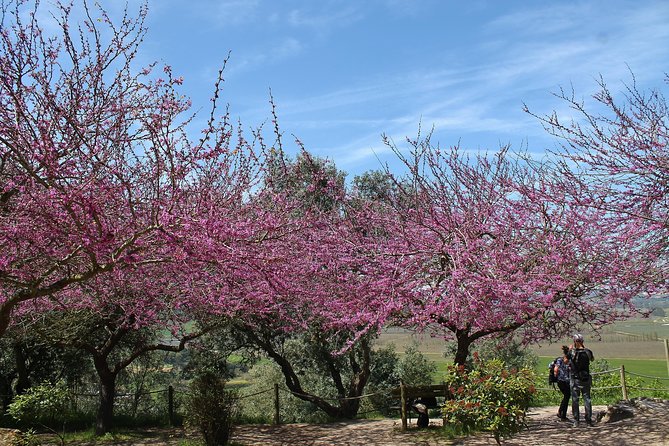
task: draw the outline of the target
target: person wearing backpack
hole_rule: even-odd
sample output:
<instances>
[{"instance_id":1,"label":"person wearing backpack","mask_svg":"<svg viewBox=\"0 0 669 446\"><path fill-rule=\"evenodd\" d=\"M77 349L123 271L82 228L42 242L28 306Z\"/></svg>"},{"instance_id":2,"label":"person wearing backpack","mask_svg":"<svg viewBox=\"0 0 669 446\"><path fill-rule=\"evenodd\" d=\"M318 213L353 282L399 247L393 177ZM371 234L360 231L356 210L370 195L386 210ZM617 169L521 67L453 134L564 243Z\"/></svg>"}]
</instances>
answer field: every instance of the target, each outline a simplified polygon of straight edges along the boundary
<instances>
[{"instance_id":1,"label":"person wearing backpack","mask_svg":"<svg viewBox=\"0 0 669 446\"><path fill-rule=\"evenodd\" d=\"M567 411L571 394L570 374L569 347L565 345L562 346L563 356L557 358L554 362L554 366L553 375L555 378L557 385L563 396L558 412L558 416L561 421L568 421L567 415Z\"/></svg>"},{"instance_id":2,"label":"person wearing backpack","mask_svg":"<svg viewBox=\"0 0 669 446\"><path fill-rule=\"evenodd\" d=\"M594 356L591 350L584 347L584 339L582 334L578 333L573 336L574 343L570 348L568 356L571 363L571 369L570 380L572 404L572 412L574 420L573 426L578 427L580 422L579 409L579 398L582 394L585 413L585 420L588 426L592 426L592 405L590 393L592 384L592 380L589 367L591 361L594 361Z\"/></svg>"}]
</instances>

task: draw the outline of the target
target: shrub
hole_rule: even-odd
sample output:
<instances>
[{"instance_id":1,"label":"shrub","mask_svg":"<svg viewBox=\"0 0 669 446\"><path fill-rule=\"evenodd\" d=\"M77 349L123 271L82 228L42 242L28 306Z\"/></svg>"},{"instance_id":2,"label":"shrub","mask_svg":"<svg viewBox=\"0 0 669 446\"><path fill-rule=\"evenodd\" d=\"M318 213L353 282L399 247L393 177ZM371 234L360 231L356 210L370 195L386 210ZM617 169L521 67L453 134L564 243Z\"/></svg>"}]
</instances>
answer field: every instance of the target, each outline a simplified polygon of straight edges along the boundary
<instances>
[{"instance_id":1,"label":"shrub","mask_svg":"<svg viewBox=\"0 0 669 446\"><path fill-rule=\"evenodd\" d=\"M490 431L499 444L500 438L509 436L521 430L524 425L525 416L535 389L533 371L529 369L507 370L501 360L479 361L475 358L472 371L467 372L463 366L449 368L444 381L449 387L451 398L447 400L442 408L445 425L448 423L458 434L480 431Z\"/></svg>"},{"instance_id":2,"label":"shrub","mask_svg":"<svg viewBox=\"0 0 669 446\"><path fill-rule=\"evenodd\" d=\"M406 347L404 355L399 360L396 366L396 373L400 380L409 386L423 386L432 384L432 375L436 372L437 368L436 363L428 358L418 350L418 344L415 342Z\"/></svg>"},{"instance_id":3,"label":"shrub","mask_svg":"<svg viewBox=\"0 0 669 446\"><path fill-rule=\"evenodd\" d=\"M32 428L27 431L18 433L16 437L13 440L11 444L13 446L40 446L41 443L37 434Z\"/></svg>"},{"instance_id":4,"label":"shrub","mask_svg":"<svg viewBox=\"0 0 669 446\"><path fill-rule=\"evenodd\" d=\"M225 388L225 381L213 373L205 373L192 380L189 393L185 399L185 420L186 424L199 430L207 446L227 445L233 428L232 422L236 414L237 395Z\"/></svg>"},{"instance_id":5,"label":"shrub","mask_svg":"<svg viewBox=\"0 0 669 446\"><path fill-rule=\"evenodd\" d=\"M432 384L432 377L437 369L436 363L428 358L418 350L418 344L414 342L405 348L404 355L400 356L395 351L395 346L392 344L386 347L373 351L372 358L372 370L366 391L371 397L363 399L361 410L365 413L377 412L387 416L392 414L391 407L399 404L396 398L390 393L390 389L397 388L402 381L409 386L422 386Z\"/></svg>"},{"instance_id":6,"label":"shrub","mask_svg":"<svg viewBox=\"0 0 669 446\"><path fill-rule=\"evenodd\" d=\"M62 381L55 385L47 383L31 387L24 393L15 397L8 409L10 416L20 423L31 423L35 425L39 425L52 427L66 422L68 418L72 415L70 410L71 404L71 395L64 382Z\"/></svg>"}]
</instances>

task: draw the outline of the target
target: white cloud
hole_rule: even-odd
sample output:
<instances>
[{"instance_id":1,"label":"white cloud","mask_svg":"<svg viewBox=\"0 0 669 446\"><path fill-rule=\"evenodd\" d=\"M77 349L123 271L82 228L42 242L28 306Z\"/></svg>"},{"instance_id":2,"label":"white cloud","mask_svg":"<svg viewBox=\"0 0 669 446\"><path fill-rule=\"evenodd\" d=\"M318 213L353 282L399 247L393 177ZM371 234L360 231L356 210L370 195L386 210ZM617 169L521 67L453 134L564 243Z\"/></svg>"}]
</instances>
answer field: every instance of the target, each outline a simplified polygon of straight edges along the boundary
<instances>
[{"instance_id":1,"label":"white cloud","mask_svg":"<svg viewBox=\"0 0 669 446\"><path fill-rule=\"evenodd\" d=\"M287 23L294 27L306 27L321 32L328 31L333 28L347 26L359 20L363 17L359 10L353 6L350 5L344 8L338 7L335 9L330 9L320 10L316 13L303 9L295 9L290 11L287 15Z\"/></svg>"},{"instance_id":2,"label":"white cloud","mask_svg":"<svg viewBox=\"0 0 669 446\"><path fill-rule=\"evenodd\" d=\"M324 78L320 94L278 100L280 121L302 138L300 129L317 135L314 148L320 155L333 157L342 168L352 168L356 165L377 164L376 155L387 153L380 143L380 133L391 133L400 142L405 135L414 135L420 121L425 129L434 125L444 144L454 143L464 135L463 146L530 139L530 149L546 135L537 121L520 110L524 101L540 115L556 109L562 114L569 114L563 103L549 95L563 85L569 88L572 83L578 95L586 98L596 90L596 79L601 73L613 88L618 88L621 81L630 81L629 66L639 80L653 82L662 79L669 53L669 2L610 3L597 0L593 2L565 3L527 3L524 10L500 15L471 31L477 34L471 45L443 49L450 55L449 62L440 62L436 54L426 55L426 63L408 68L398 60L396 71L364 72L366 77L343 88ZM267 47L256 46L256 51L235 52L227 75L272 65L293 57L296 61L314 47L310 39L328 34L334 29L362 21L364 13L373 13L358 4L324 1L316 5L301 1L296 9L266 11L265 23L282 30ZM216 10L219 16L262 20L261 10L268 9L256 1L225 1ZM403 9L417 12L422 4L404 0L381 0L374 2L400 13ZM246 110L256 116L267 116L267 106L263 102L261 110ZM273 88L278 98L283 94L279 87ZM288 34L300 29L299 39Z\"/></svg>"},{"instance_id":3,"label":"white cloud","mask_svg":"<svg viewBox=\"0 0 669 446\"><path fill-rule=\"evenodd\" d=\"M244 72L280 62L286 59L294 57L300 54L305 48L303 43L298 39L291 37L286 37L276 42L273 42L269 48L252 53L242 54L240 59L234 59L234 62L226 70L227 76L230 77L239 75Z\"/></svg>"},{"instance_id":4,"label":"white cloud","mask_svg":"<svg viewBox=\"0 0 669 446\"><path fill-rule=\"evenodd\" d=\"M258 12L259 0L220 0L216 2L214 7L208 6L200 11L211 20L209 21L215 22L218 26L243 24L256 19Z\"/></svg>"}]
</instances>

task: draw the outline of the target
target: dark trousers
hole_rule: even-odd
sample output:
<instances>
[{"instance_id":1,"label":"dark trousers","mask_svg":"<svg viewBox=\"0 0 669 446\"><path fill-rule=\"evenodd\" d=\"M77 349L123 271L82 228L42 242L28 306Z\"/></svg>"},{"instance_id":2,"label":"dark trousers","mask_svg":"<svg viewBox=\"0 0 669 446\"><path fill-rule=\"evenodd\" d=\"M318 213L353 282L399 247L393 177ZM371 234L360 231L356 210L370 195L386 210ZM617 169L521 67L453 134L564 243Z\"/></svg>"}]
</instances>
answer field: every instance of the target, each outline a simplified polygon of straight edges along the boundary
<instances>
[{"instance_id":1,"label":"dark trousers","mask_svg":"<svg viewBox=\"0 0 669 446\"><path fill-rule=\"evenodd\" d=\"M561 392L563 396L562 400L559 407L558 414L560 418L567 418L567 411L571 394L570 381L558 381L558 387Z\"/></svg>"},{"instance_id":2,"label":"dark trousers","mask_svg":"<svg viewBox=\"0 0 669 446\"><path fill-rule=\"evenodd\" d=\"M579 399L582 395L584 405L586 421L591 422L592 420L592 407L590 391L591 391L591 379L584 380L572 379L571 383L572 411L574 420L579 421Z\"/></svg>"}]
</instances>

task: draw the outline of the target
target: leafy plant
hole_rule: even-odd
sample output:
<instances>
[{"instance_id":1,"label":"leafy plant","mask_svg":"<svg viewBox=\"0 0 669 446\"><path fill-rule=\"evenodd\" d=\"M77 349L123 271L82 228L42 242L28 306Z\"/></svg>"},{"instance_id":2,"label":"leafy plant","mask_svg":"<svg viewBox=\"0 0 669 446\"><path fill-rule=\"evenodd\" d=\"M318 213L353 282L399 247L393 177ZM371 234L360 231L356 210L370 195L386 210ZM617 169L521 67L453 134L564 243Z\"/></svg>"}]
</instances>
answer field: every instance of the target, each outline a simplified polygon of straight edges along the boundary
<instances>
[{"instance_id":1,"label":"leafy plant","mask_svg":"<svg viewBox=\"0 0 669 446\"><path fill-rule=\"evenodd\" d=\"M406 347L404 355L399 360L396 366L396 373L402 382L410 386L419 386L432 384L432 375L437 371L436 363L428 358L418 350L418 345L415 341Z\"/></svg>"},{"instance_id":2,"label":"leafy plant","mask_svg":"<svg viewBox=\"0 0 669 446\"><path fill-rule=\"evenodd\" d=\"M446 400L442 409L445 423L454 426L461 434L476 431L490 431L499 445L500 438L507 437L521 430L524 425L525 416L534 392L534 373L529 369L506 369L503 362L499 360L481 361L475 360L473 369L469 372L462 366L449 368L445 381L449 388L451 398Z\"/></svg>"},{"instance_id":3,"label":"leafy plant","mask_svg":"<svg viewBox=\"0 0 669 446\"><path fill-rule=\"evenodd\" d=\"M227 445L232 432L233 420L236 414L237 395L225 388L225 381L215 374L211 373L204 373L193 380L190 387L190 392L185 401L185 418L186 424L198 429L202 435L207 446Z\"/></svg>"},{"instance_id":4,"label":"leafy plant","mask_svg":"<svg viewBox=\"0 0 669 446\"><path fill-rule=\"evenodd\" d=\"M362 409L363 413L373 412L380 413L387 416L391 414L391 407L399 404L388 390L398 387L402 381L409 386L420 386L432 384L432 377L437 369L437 364L418 350L418 345L415 341L405 348L404 355L396 353L394 344L373 351L372 358L372 371L366 391L371 396L363 400Z\"/></svg>"},{"instance_id":5,"label":"leafy plant","mask_svg":"<svg viewBox=\"0 0 669 446\"><path fill-rule=\"evenodd\" d=\"M63 381L55 385L48 383L44 383L40 385L32 387L22 394L15 397L13 401L9 406L8 411L11 417L20 422L32 422L37 424L52 425L57 421L64 421L69 411L71 400L71 396Z\"/></svg>"},{"instance_id":6,"label":"leafy plant","mask_svg":"<svg viewBox=\"0 0 669 446\"><path fill-rule=\"evenodd\" d=\"M26 430L28 431L18 433L18 434L12 441L11 446L37 446L41 445L39 438L36 433L33 429Z\"/></svg>"}]
</instances>

